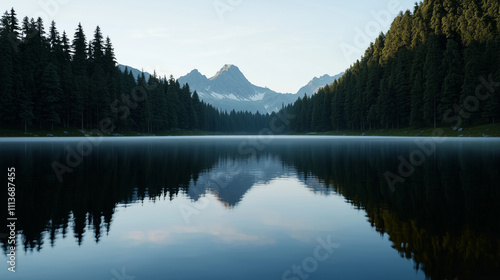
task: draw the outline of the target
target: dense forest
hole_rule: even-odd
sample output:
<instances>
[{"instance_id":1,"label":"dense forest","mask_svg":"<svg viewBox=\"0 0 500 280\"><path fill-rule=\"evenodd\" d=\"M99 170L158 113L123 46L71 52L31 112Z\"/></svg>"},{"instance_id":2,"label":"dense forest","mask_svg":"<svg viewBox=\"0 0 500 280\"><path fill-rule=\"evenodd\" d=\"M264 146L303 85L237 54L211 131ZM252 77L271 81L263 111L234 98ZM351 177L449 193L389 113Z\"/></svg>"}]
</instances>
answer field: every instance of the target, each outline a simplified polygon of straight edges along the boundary
<instances>
[{"instance_id":1,"label":"dense forest","mask_svg":"<svg viewBox=\"0 0 500 280\"><path fill-rule=\"evenodd\" d=\"M366 130L378 128L421 127L433 127L442 126L459 127L478 124L494 123L500 121L500 2L496 0L426 0L415 4L413 11L408 10L399 14L393 22L389 31L385 34L381 34L368 48L362 58L354 63L339 80L327 86L311 97L305 96L286 108L297 116L291 123L291 129L297 131L324 131L346 129Z\"/></svg>"},{"instance_id":2,"label":"dense forest","mask_svg":"<svg viewBox=\"0 0 500 280\"><path fill-rule=\"evenodd\" d=\"M66 32L60 33L53 21L46 33L42 19L30 19L26 17L19 23L15 10L11 9L2 16L0 26L0 127L27 131L31 128L40 129L51 129L55 127L89 129L100 129L105 132L120 131L137 131L153 133L175 130L198 130L224 132L256 132L268 123L271 116L246 112L222 112L200 100L196 92L192 93L188 85L180 85L174 78L158 77L154 75L146 81L144 75L135 78L128 69L122 73L118 68L115 59L113 46L109 38L104 38L99 26L95 30L92 39L88 41L80 23L71 42Z\"/></svg>"},{"instance_id":3,"label":"dense forest","mask_svg":"<svg viewBox=\"0 0 500 280\"><path fill-rule=\"evenodd\" d=\"M499 122L500 115L500 3L496 0L426 0L415 4L413 11L408 10L399 14L386 34L380 34L366 51L364 55L347 70L342 78L310 97L306 96L283 108L281 113L295 116L287 129L299 132L349 129L360 130L383 128L452 126L457 127ZM15 129L51 129L55 126L85 129L99 129L155 133L176 130L199 130L221 132L257 132L269 125L274 116L244 112L223 112L201 101L197 93L190 90L189 85L181 85L173 78L152 76L147 82L144 76L134 77L130 71L121 72L117 68L112 44L109 38L104 39L99 26L95 30L92 39L88 41L80 24L71 42L66 33L59 33L53 21L47 33L41 19L24 19L20 25L13 8L1 18L0 33L0 127Z\"/></svg>"}]
</instances>

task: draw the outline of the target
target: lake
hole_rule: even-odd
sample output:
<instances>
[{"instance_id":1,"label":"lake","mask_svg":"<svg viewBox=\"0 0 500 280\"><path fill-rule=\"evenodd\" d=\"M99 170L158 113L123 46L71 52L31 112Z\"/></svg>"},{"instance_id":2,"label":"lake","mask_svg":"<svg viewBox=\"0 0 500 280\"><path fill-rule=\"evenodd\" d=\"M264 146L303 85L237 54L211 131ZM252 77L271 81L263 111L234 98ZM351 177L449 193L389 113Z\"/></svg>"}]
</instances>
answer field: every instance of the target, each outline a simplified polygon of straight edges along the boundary
<instances>
[{"instance_id":1,"label":"lake","mask_svg":"<svg viewBox=\"0 0 500 280\"><path fill-rule=\"evenodd\" d=\"M492 138L468 139L437 138L281 136L271 137L230 136L226 137L50 138L0 138L0 163L4 184L0 197L4 202L11 196L7 189L8 178L14 178L15 206L9 213L5 202L0 216L4 224L15 223L14 232L4 226L0 231L2 245L0 279L124 279L487 279L496 279L500 273L500 140ZM16 241L15 256L10 249L12 240ZM8 263L14 255L16 263Z\"/></svg>"}]
</instances>

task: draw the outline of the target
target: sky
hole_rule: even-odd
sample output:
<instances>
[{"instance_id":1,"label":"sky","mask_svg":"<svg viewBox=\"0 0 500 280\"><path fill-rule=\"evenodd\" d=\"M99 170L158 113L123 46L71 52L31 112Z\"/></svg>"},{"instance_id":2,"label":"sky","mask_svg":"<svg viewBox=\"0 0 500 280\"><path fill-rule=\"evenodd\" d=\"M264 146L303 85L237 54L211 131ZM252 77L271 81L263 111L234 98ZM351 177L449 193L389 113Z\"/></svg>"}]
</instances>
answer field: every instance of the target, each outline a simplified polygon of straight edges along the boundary
<instances>
[{"instance_id":1,"label":"sky","mask_svg":"<svg viewBox=\"0 0 500 280\"><path fill-rule=\"evenodd\" d=\"M26 16L33 18L41 17L44 21L47 32L51 21L55 21L59 32L65 31L72 40L77 24L81 22L88 40L92 39L95 28L99 25L104 36L109 36L114 47L118 63L131 66L152 73L178 78L195 69L210 78L226 64L235 64L253 84L284 93L295 93L313 78L328 74L332 76L342 72L362 56L369 45L380 33L388 30L393 19L400 11L413 10L415 0L353 0L349 1L305 0L275 0L271 1L251 0L157 0L142 1L120 0L97 1L55 0L2 0L3 11L14 7L20 21Z\"/></svg>"}]
</instances>

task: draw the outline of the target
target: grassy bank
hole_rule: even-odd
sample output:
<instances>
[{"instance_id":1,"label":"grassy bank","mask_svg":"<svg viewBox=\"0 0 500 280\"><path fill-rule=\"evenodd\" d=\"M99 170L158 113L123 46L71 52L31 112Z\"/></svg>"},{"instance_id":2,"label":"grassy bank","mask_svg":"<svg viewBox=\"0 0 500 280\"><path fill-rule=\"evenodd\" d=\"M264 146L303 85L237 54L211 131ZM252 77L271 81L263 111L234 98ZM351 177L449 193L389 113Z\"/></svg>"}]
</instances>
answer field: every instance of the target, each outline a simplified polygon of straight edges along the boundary
<instances>
[{"instance_id":1,"label":"grassy bank","mask_svg":"<svg viewBox=\"0 0 500 280\"><path fill-rule=\"evenodd\" d=\"M323 132L297 133L293 133L290 135L320 135L343 136L436 136L436 132L443 133L439 136L458 137L500 137L500 124L493 125L488 123L487 125L468 127L464 127L461 131L452 129L451 127L443 127L436 131L432 128L425 128L421 129L411 128L387 129L380 129L363 131L355 130L347 130ZM78 129L60 128L56 128L53 130L30 130L27 132L17 130L5 129L0 129L0 137L71 137L94 136L100 136L95 129L94 133L90 130L82 131ZM115 137L124 136L193 136L216 135L233 135L229 133L220 133L195 130L195 131L178 130L168 132L152 134L130 131L132 132L115 131L110 134L102 134L105 136ZM233 133L240 135L243 133Z\"/></svg>"},{"instance_id":2,"label":"grassy bank","mask_svg":"<svg viewBox=\"0 0 500 280\"><path fill-rule=\"evenodd\" d=\"M28 132L21 131L17 130L7 129L0 129L0 137L71 137L94 136L121 137L119 136L191 136L214 135L220 135L220 133L209 132L203 131L186 131L180 130L161 133L151 134L141 132L127 131L129 132L119 131L115 131L112 133L101 133L97 130L82 130L71 128L54 128L54 130L28 130Z\"/></svg>"},{"instance_id":3,"label":"grassy bank","mask_svg":"<svg viewBox=\"0 0 500 280\"><path fill-rule=\"evenodd\" d=\"M380 129L363 131L353 130L347 130L311 133L305 133L308 135L321 135L344 136L437 136L460 137L500 137L500 124L488 124L486 125L482 125L462 128L459 130L455 130L451 127L442 127L435 130L434 128L410 128L412 127L395 129Z\"/></svg>"}]
</instances>

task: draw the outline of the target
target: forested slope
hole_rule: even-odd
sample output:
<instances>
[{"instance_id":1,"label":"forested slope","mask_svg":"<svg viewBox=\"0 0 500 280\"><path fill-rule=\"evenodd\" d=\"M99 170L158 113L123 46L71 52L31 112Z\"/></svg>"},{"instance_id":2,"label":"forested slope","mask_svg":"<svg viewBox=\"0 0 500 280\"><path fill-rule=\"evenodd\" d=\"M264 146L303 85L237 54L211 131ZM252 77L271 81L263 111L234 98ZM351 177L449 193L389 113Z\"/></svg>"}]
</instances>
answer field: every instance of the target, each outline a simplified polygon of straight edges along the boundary
<instances>
[{"instance_id":1,"label":"forested slope","mask_svg":"<svg viewBox=\"0 0 500 280\"><path fill-rule=\"evenodd\" d=\"M134 77L128 69L123 73L118 69L111 40L103 37L99 26L95 30L92 39L88 40L80 23L71 40L68 35L57 30L55 22L46 30L42 19L30 19L26 16L20 23L13 8L2 16L0 26L0 128L24 130L37 129L53 129L54 126L67 128L98 129L105 131L139 131L151 133L162 132L175 129L227 132L256 132L268 123L270 116L245 112L222 112L200 100L196 92L192 93L187 85L181 85L173 78L159 77L155 75L146 81L145 77Z\"/></svg>"},{"instance_id":2,"label":"forested slope","mask_svg":"<svg viewBox=\"0 0 500 280\"><path fill-rule=\"evenodd\" d=\"M427 0L415 4L413 11L408 10L399 14L393 22L389 31L385 34L381 34L368 48L362 58L354 63L340 80L324 88L311 98L306 96L284 109L298 116L291 122L291 129L295 131L323 131L345 129L355 129L364 130L377 128L424 127L451 126L455 127L498 122L500 117L500 2L496 0Z\"/></svg>"}]
</instances>

